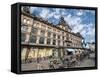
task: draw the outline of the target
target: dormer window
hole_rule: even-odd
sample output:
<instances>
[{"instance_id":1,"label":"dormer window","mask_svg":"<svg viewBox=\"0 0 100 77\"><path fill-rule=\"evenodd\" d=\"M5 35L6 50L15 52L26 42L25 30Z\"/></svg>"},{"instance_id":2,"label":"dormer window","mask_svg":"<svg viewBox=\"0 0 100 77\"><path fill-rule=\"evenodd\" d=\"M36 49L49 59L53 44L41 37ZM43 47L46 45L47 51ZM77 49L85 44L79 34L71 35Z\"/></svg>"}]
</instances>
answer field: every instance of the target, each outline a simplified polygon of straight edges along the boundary
<instances>
[{"instance_id":1,"label":"dormer window","mask_svg":"<svg viewBox=\"0 0 100 77\"><path fill-rule=\"evenodd\" d=\"M24 17L23 22L26 23L27 21L26 17L25 19Z\"/></svg>"},{"instance_id":2,"label":"dormer window","mask_svg":"<svg viewBox=\"0 0 100 77\"><path fill-rule=\"evenodd\" d=\"M22 10L27 13L30 13L30 7L26 6L23 6Z\"/></svg>"},{"instance_id":3,"label":"dormer window","mask_svg":"<svg viewBox=\"0 0 100 77\"><path fill-rule=\"evenodd\" d=\"M35 21L33 25L35 28L37 25L37 23Z\"/></svg>"},{"instance_id":4,"label":"dormer window","mask_svg":"<svg viewBox=\"0 0 100 77\"><path fill-rule=\"evenodd\" d=\"M27 24L30 24L30 20L27 20Z\"/></svg>"}]
</instances>

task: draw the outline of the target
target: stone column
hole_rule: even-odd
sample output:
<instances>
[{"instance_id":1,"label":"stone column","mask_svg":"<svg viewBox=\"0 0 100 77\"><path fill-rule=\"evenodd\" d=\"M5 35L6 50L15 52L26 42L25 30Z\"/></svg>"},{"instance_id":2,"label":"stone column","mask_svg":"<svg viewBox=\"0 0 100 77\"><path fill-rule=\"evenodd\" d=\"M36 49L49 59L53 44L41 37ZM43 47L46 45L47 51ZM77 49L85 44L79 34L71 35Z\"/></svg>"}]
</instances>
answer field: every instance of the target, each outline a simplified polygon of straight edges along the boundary
<instances>
[{"instance_id":1,"label":"stone column","mask_svg":"<svg viewBox=\"0 0 100 77\"><path fill-rule=\"evenodd\" d=\"M25 55L25 62L28 60L28 56L30 51L30 47L29 49L28 47Z\"/></svg>"},{"instance_id":2,"label":"stone column","mask_svg":"<svg viewBox=\"0 0 100 77\"><path fill-rule=\"evenodd\" d=\"M32 28L32 26L28 25L28 29L26 35L26 40L25 41L26 43L29 42L31 30Z\"/></svg>"},{"instance_id":3,"label":"stone column","mask_svg":"<svg viewBox=\"0 0 100 77\"><path fill-rule=\"evenodd\" d=\"M39 36L37 36L37 39L36 44L39 44Z\"/></svg>"},{"instance_id":4,"label":"stone column","mask_svg":"<svg viewBox=\"0 0 100 77\"><path fill-rule=\"evenodd\" d=\"M40 36L39 38L40 32L40 30L38 28L37 39L36 43L39 44L39 40Z\"/></svg>"},{"instance_id":5,"label":"stone column","mask_svg":"<svg viewBox=\"0 0 100 77\"><path fill-rule=\"evenodd\" d=\"M45 46L47 44L47 40L46 35L47 37L47 32L45 32L45 37L44 42Z\"/></svg>"}]
</instances>

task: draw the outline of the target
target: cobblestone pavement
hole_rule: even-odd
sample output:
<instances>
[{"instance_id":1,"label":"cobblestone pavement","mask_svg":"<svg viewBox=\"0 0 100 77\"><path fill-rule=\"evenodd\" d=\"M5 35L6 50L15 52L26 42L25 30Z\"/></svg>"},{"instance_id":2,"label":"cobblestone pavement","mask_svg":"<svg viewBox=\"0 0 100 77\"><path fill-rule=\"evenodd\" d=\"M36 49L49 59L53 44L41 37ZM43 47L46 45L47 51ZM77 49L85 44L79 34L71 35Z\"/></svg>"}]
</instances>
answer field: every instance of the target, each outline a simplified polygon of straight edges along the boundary
<instances>
[{"instance_id":1,"label":"cobblestone pavement","mask_svg":"<svg viewBox=\"0 0 100 77\"><path fill-rule=\"evenodd\" d=\"M82 62L81 60L77 65L74 66L77 67L91 67L95 66L95 61L92 59L85 58Z\"/></svg>"},{"instance_id":2,"label":"cobblestone pavement","mask_svg":"<svg viewBox=\"0 0 100 77\"><path fill-rule=\"evenodd\" d=\"M83 59L83 60L79 62L79 64L74 67L91 67L95 66L95 62L94 57L95 59L95 54L93 53L89 55L90 56Z\"/></svg>"},{"instance_id":3,"label":"cobblestone pavement","mask_svg":"<svg viewBox=\"0 0 100 77\"><path fill-rule=\"evenodd\" d=\"M24 70L38 70L39 69L40 70L45 69L49 69L49 64L48 63L50 62L46 61L42 61L39 63L30 63L22 64L21 67L22 65L21 69Z\"/></svg>"},{"instance_id":4,"label":"cobblestone pavement","mask_svg":"<svg viewBox=\"0 0 100 77\"><path fill-rule=\"evenodd\" d=\"M20 65L23 67L20 69L25 70L38 70L49 69L49 61L47 60L43 61L39 62L41 63L28 63ZM79 62L74 66L71 68L78 67L91 67L95 66L95 62L93 58L90 58L86 57L81 61ZM92 54L90 55L94 56L94 54ZM65 66L65 68L66 68L66 67ZM68 67L67 66L67 68L68 68Z\"/></svg>"}]
</instances>

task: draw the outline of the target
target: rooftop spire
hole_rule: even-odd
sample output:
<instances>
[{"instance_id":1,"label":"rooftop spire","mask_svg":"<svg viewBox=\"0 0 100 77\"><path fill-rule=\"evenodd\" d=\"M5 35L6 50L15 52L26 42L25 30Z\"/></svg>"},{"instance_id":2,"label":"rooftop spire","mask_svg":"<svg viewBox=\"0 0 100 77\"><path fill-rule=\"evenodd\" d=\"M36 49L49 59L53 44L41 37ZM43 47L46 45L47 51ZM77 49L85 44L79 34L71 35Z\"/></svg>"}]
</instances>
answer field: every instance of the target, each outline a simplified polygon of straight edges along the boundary
<instances>
[{"instance_id":1,"label":"rooftop spire","mask_svg":"<svg viewBox=\"0 0 100 77\"><path fill-rule=\"evenodd\" d=\"M65 18L61 16L60 19L59 25L60 24L65 25L66 23L64 19Z\"/></svg>"},{"instance_id":2,"label":"rooftop spire","mask_svg":"<svg viewBox=\"0 0 100 77\"><path fill-rule=\"evenodd\" d=\"M23 11L27 13L30 13L30 7L28 6L23 6L22 8L22 12Z\"/></svg>"},{"instance_id":3,"label":"rooftop spire","mask_svg":"<svg viewBox=\"0 0 100 77\"><path fill-rule=\"evenodd\" d=\"M65 21L63 16L60 17L59 25L68 26L69 29L71 29L69 25L67 25L69 24L65 22L67 21Z\"/></svg>"}]
</instances>

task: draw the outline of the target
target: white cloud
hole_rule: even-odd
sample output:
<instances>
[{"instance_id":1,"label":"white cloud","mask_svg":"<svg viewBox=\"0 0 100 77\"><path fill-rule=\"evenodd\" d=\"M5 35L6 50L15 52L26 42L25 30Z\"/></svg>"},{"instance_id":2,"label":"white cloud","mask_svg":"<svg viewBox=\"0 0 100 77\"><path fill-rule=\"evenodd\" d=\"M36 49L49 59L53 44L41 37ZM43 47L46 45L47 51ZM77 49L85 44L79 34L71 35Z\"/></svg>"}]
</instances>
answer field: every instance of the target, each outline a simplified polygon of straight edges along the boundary
<instances>
[{"instance_id":1,"label":"white cloud","mask_svg":"<svg viewBox=\"0 0 100 77\"><path fill-rule=\"evenodd\" d=\"M90 42L94 40L95 36L95 31L94 24L90 23L84 24L83 25L81 17L77 16L73 16L70 14L69 14L64 18L67 23L68 21L68 23L71 27L72 28L72 32L76 32L74 33L80 32L85 39L86 41L90 41Z\"/></svg>"},{"instance_id":2,"label":"white cloud","mask_svg":"<svg viewBox=\"0 0 100 77\"><path fill-rule=\"evenodd\" d=\"M52 12L50 12L50 9L44 8L43 7L41 13L40 11L40 16L43 18L48 19L52 17L57 18L55 19L59 19L61 15L60 12L61 9L54 9L54 11Z\"/></svg>"},{"instance_id":3,"label":"white cloud","mask_svg":"<svg viewBox=\"0 0 100 77\"><path fill-rule=\"evenodd\" d=\"M67 12L66 11L62 11L61 14L62 16L67 15Z\"/></svg>"},{"instance_id":4,"label":"white cloud","mask_svg":"<svg viewBox=\"0 0 100 77\"><path fill-rule=\"evenodd\" d=\"M82 24L76 24L78 25L74 27L72 31L76 33L79 32L81 32L84 27L84 25Z\"/></svg>"},{"instance_id":5,"label":"white cloud","mask_svg":"<svg viewBox=\"0 0 100 77\"><path fill-rule=\"evenodd\" d=\"M47 17L48 19L52 17L53 17L54 13L49 13Z\"/></svg>"},{"instance_id":6,"label":"white cloud","mask_svg":"<svg viewBox=\"0 0 100 77\"><path fill-rule=\"evenodd\" d=\"M64 18L67 24L68 23L72 29L72 32L76 32L74 33L79 32L83 35L82 36L87 40L85 41L93 41L95 37L95 32L94 23L93 25L91 21L91 23L83 24L82 21L81 15L82 17L82 15L87 13L88 12L93 13L91 14L95 14L95 11L87 10L80 10L76 11L76 14L75 12L74 16L70 13L66 12L68 11L64 9L58 9L60 8L56 9L53 9L53 11L49 10L51 9L45 8L41 8L41 11L39 8L40 12L39 14L42 18L47 19L52 18L53 17L58 20L60 20L58 19L62 16L64 16ZM32 12L36 10L36 7L32 7L30 11ZM55 22L53 19L52 22Z\"/></svg>"},{"instance_id":7,"label":"white cloud","mask_svg":"<svg viewBox=\"0 0 100 77\"><path fill-rule=\"evenodd\" d=\"M94 25L92 24L87 25L89 26L88 29L87 35L93 36L92 35L94 36L95 34L95 28L90 27Z\"/></svg>"},{"instance_id":8,"label":"white cloud","mask_svg":"<svg viewBox=\"0 0 100 77\"><path fill-rule=\"evenodd\" d=\"M84 12L88 12L94 14L95 14L95 11L93 10L84 10Z\"/></svg>"},{"instance_id":9,"label":"white cloud","mask_svg":"<svg viewBox=\"0 0 100 77\"><path fill-rule=\"evenodd\" d=\"M43 18L46 19L48 19L54 17L56 19L58 19L62 16L60 15L65 15L66 14L65 11L67 10L64 9L56 8L55 7L51 13L51 10L47 8L40 8L43 10L41 10L39 15Z\"/></svg>"},{"instance_id":10,"label":"white cloud","mask_svg":"<svg viewBox=\"0 0 100 77\"><path fill-rule=\"evenodd\" d=\"M56 14L60 14L61 9L56 8L56 9L53 10L56 12Z\"/></svg>"},{"instance_id":11,"label":"white cloud","mask_svg":"<svg viewBox=\"0 0 100 77\"><path fill-rule=\"evenodd\" d=\"M47 17L48 19L52 17L56 18L54 19L59 19L61 17L60 13L58 9L57 9L53 12L49 13Z\"/></svg>"},{"instance_id":12,"label":"white cloud","mask_svg":"<svg viewBox=\"0 0 100 77\"><path fill-rule=\"evenodd\" d=\"M30 7L30 13L32 14L37 8L38 7Z\"/></svg>"},{"instance_id":13,"label":"white cloud","mask_svg":"<svg viewBox=\"0 0 100 77\"><path fill-rule=\"evenodd\" d=\"M73 15L69 14L68 15L64 17L65 21L72 27L74 28L75 26L80 25L81 21L82 21L80 17L76 16L71 16Z\"/></svg>"},{"instance_id":14,"label":"white cloud","mask_svg":"<svg viewBox=\"0 0 100 77\"><path fill-rule=\"evenodd\" d=\"M48 18L54 17L55 19L59 19L62 15L66 15L66 11L65 13L66 10L65 9L55 8L54 8L52 12L48 14Z\"/></svg>"},{"instance_id":15,"label":"white cloud","mask_svg":"<svg viewBox=\"0 0 100 77\"><path fill-rule=\"evenodd\" d=\"M84 29L83 27L83 31L82 29L81 34L85 37L87 42L93 42L95 39L95 28L93 28L94 24L90 23L88 24L86 24L82 25L86 28Z\"/></svg>"},{"instance_id":16,"label":"white cloud","mask_svg":"<svg viewBox=\"0 0 100 77\"><path fill-rule=\"evenodd\" d=\"M77 11L77 16L79 16L83 15L84 12L81 10L78 12Z\"/></svg>"},{"instance_id":17,"label":"white cloud","mask_svg":"<svg viewBox=\"0 0 100 77\"><path fill-rule=\"evenodd\" d=\"M40 14L40 16L45 19L46 19L49 14L49 10L46 8L42 8L42 10Z\"/></svg>"},{"instance_id":18,"label":"white cloud","mask_svg":"<svg viewBox=\"0 0 100 77\"><path fill-rule=\"evenodd\" d=\"M59 14L54 14L54 16L53 14L54 18L58 19L62 16Z\"/></svg>"}]
</instances>

